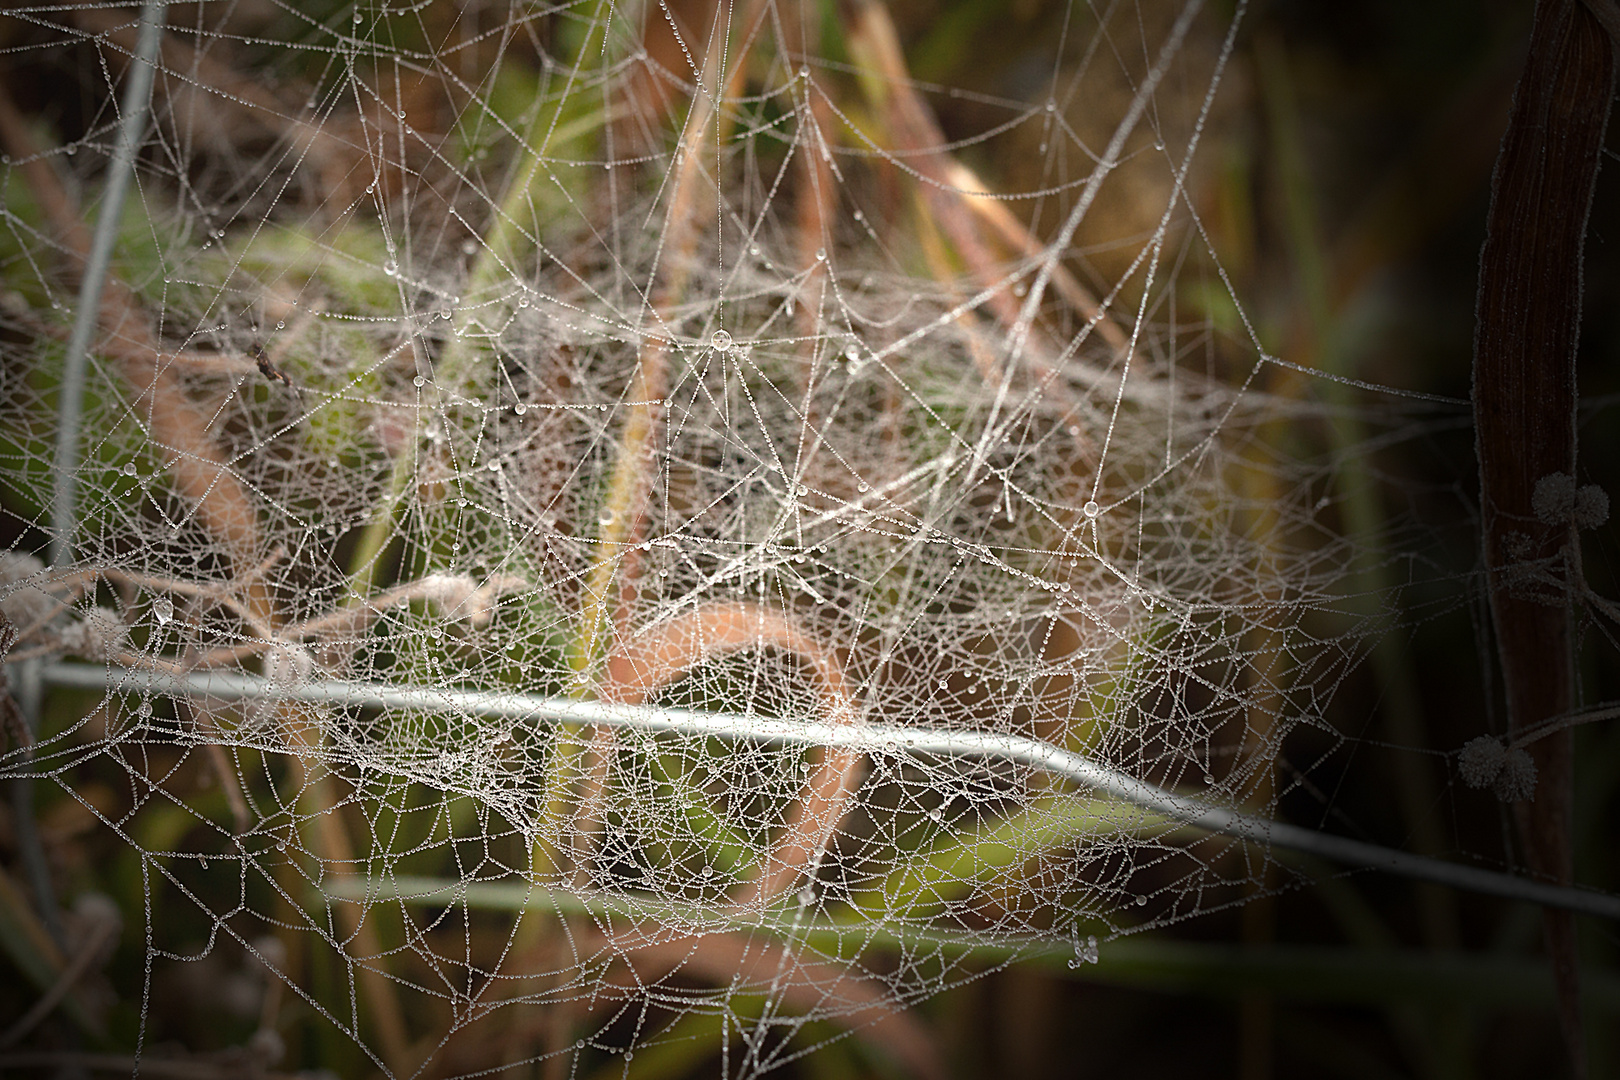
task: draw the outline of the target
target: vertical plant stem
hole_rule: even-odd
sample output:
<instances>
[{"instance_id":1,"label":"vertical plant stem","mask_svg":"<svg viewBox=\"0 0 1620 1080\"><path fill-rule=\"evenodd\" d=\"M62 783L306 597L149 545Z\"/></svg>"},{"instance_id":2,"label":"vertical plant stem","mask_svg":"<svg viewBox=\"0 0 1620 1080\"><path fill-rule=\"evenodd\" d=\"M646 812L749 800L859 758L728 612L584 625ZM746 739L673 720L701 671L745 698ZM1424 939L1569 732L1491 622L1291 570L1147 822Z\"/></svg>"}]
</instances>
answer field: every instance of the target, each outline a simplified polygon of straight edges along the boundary
<instances>
[{"instance_id":1,"label":"vertical plant stem","mask_svg":"<svg viewBox=\"0 0 1620 1080\"><path fill-rule=\"evenodd\" d=\"M72 542L77 519L77 474L79 466L79 433L85 375L91 338L100 324L101 300L135 156L144 137L164 6L156 0L143 4L136 54L128 72L122 104L122 122L106 177L102 208L81 279L75 319L68 341L62 378L59 384L57 438L52 467L52 527L49 562L60 568L72 560ZM19 849L42 919L59 945L66 945L47 864L34 819L32 780L21 777L12 784L13 815ZM20 679L25 699L22 713L35 735L39 725L41 700L38 663L26 665Z\"/></svg>"},{"instance_id":2,"label":"vertical plant stem","mask_svg":"<svg viewBox=\"0 0 1620 1080\"><path fill-rule=\"evenodd\" d=\"M59 393L58 426L53 472L51 564L60 568L72 559L72 539L77 517L76 497L83 387L91 338L100 324L101 301L134 161L146 129L155 65L166 7L157 0L149 0L142 7L136 52L128 71L122 105L122 119L114 152L107 171L101 210L81 278L76 314L67 347Z\"/></svg>"},{"instance_id":3,"label":"vertical plant stem","mask_svg":"<svg viewBox=\"0 0 1620 1080\"><path fill-rule=\"evenodd\" d=\"M1574 474L1576 461L1576 358L1581 310L1583 246L1615 83L1614 43L1580 0L1538 0L1527 57L1494 173L1486 239L1481 252L1473 376L1473 400L1480 471L1483 538L1493 621L1511 731L1517 733L1571 709L1574 693L1572 602L1548 603L1513 589L1513 571L1527 560L1542 560L1571 572L1577 541L1572 521L1540 521L1531 506L1536 481L1553 473ZM1537 874L1565 884L1573 879L1574 762L1572 733L1565 731L1530 746L1540 777L1533 801L1514 804L1515 815L1530 864ZM1548 909L1543 917L1559 998L1561 1025L1575 1076L1586 1074L1573 915Z\"/></svg>"}]
</instances>

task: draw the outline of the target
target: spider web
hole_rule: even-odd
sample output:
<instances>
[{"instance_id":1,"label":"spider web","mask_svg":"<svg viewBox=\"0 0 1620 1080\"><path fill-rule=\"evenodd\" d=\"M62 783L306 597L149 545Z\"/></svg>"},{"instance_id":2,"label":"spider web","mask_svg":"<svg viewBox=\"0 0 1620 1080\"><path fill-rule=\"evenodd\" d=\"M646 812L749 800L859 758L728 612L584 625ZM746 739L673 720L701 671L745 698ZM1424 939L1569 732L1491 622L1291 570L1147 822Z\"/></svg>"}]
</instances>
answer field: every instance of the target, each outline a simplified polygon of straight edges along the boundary
<instances>
[{"instance_id":1,"label":"spider web","mask_svg":"<svg viewBox=\"0 0 1620 1080\"><path fill-rule=\"evenodd\" d=\"M1281 748L1302 727L1319 755L1343 744L1323 715L1375 623L1381 596L1352 596L1360 548L1337 533L1327 463L1300 460L1285 431L1320 411L1281 392L1222 275L1192 198L1238 17L1177 5L1074 7L1025 98L936 86L911 78L885 9L754 0L724 5L197 5L170 16L86 379L72 536L52 532L52 440L85 243L121 123L118 94L138 38L132 13L95 6L11 10L12 62L84 81L77 107L31 103L9 123L0 265L5 266L5 613L22 633L11 658L80 695L74 719L7 753L3 769L81 802L136 860L147 905L147 999L187 966L244 963L275 988L246 1030L272 1063L290 1026L334 1032L356 1069L456 1075L509 1066L579 1077L701 1050L729 1076L760 1075L849 1034L911 1075L942 1075L938 1052L906 1008L1004 959L1044 952L1084 964L1113 938L1203 914L1285 885L1292 874L1258 846L1191 827L1158 804L1069 778L1037 754L1057 751L1153 789L1264 817L1313 767ZM143 1039L162 1035L153 1006L141 1006ZM940 111L974 132L948 140Z\"/></svg>"}]
</instances>

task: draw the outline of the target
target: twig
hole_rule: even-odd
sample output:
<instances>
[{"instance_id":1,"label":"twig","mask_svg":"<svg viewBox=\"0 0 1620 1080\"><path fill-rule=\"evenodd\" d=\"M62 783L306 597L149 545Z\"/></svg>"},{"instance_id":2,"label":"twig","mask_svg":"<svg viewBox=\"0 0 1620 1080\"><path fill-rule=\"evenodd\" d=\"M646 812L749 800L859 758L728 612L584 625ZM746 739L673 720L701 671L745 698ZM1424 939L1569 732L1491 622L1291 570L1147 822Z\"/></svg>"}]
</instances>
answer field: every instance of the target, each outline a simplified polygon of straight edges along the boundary
<instances>
[{"instance_id":1,"label":"twig","mask_svg":"<svg viewBox=\"0 0 1620 1080\"><path fill-rule=\"evenodd\" d=\"M121 692L295 701L341 706L474 715L509 720L546 721L575 729L587 725L852 751L990 759L1042 771L1098 793L1204 831L1228 835L1256 845L1314 855L1352 867L1371 869L1471 892L1620 920L1620 896L1440 860L1234 811L1152 785L1078 753L1028 737L996 732L943 730L874 723L845 724L822 721L793 721L668 709L628 708L603 702L443 687L421 688L338 681L274 685L259 677L220 672L174 674L59 662L46 667L44 677L50 684Z\"/></svg>"}]
</instances>

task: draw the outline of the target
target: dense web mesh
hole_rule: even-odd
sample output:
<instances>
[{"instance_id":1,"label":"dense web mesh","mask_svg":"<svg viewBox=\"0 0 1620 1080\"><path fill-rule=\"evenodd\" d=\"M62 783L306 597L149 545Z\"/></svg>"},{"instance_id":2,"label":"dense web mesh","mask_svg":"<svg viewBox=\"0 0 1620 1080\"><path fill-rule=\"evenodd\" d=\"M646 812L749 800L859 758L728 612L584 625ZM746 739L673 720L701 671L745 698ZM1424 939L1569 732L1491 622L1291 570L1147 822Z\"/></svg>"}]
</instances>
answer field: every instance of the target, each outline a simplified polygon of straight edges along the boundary
<instances>
[{"instance_id":1,"label":"dense web mesh","mask_svg":"<svg viewBox=\"0 0 1620 1080\"><path fill-rule=\"evenodd\" d=\"M171 9L85 380L72 536L52 530L53 460L64 358L138 34L133 12L96 6L11 9L10 61L83 79L79 101L7 109L3 261L4 612L21 633L10 659L72 660L80 721L8 751L4 772L69 792L140 857L152 985L200 963L267 965L280 994L393 1075L456 1074L529 1063L566 1076L709 1047L728 1076L764 1073L851 1032L913 1075L941 1074L937 1052L903 1010L999 958L1053 951L1080 965L1115 937L1231 905L1289 880L1265 851L1053 766L1052 750L1111 776L1264 817L1340 740L1323 715L1379 610L1339 529L1332 463L1302 461L1286 430L1317 415L1272 380L1189 197L1239 21L1196 5L1074 7L1022 99L936 87L910 77L885 8L755 0L723 5L192 5ZM948 140L935 116L946 107L970 135ZM1283 768L1283 740L1314 727Z\"/></svg>"}]
</instances>

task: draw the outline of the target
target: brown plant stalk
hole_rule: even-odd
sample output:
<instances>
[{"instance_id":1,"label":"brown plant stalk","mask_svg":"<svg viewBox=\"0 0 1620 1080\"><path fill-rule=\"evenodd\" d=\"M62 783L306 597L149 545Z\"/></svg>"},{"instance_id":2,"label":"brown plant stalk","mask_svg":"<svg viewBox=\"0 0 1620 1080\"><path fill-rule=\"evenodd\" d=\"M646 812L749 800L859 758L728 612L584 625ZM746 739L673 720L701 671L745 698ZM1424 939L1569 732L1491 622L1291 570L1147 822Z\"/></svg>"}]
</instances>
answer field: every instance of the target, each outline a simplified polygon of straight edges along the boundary
<instances>
[{"instance_id":1,"label":"brown plant stalk","mask_svg":"<svg viewBox=\"0 0 1620 1080\"><path fill-rule=\"evenodd\" d=\"M1552 474L1576 474L1576 359L1581 311L1583 247L1616 79L1615 43L1581 0L1540 0L1536 7L1528 53L1493 178L1487 237L1481 253L1473 377L1476 446L1480 463L1484 550L1489 577L1491 609L1512 735L1571 711L1575 693L1573 599L1579 584L1569 581L1561 599L1527 595L1515 586L1515 564L1561 559L1579 543L1573 520L1545 521L1534 512L1536 482ZM1514 812L1531 867L1539 875L1565 884L1573 880L1574 757L1572 732L1561 731L1529 746L1540 779L1533 801L1515 803ZM1574 919L1570 913L1546 909L1543 919L1558 992L1562 1028L1575 1076L1585 1076Z\"/></svg>"}]
</instances>

